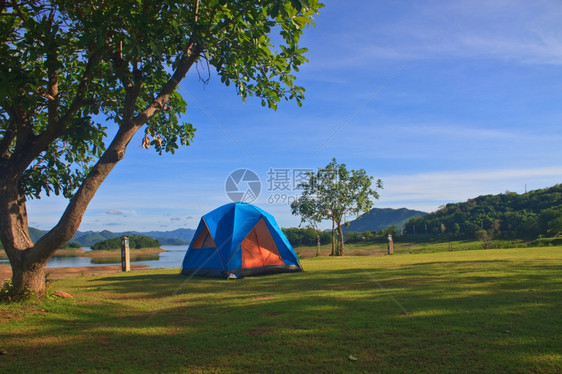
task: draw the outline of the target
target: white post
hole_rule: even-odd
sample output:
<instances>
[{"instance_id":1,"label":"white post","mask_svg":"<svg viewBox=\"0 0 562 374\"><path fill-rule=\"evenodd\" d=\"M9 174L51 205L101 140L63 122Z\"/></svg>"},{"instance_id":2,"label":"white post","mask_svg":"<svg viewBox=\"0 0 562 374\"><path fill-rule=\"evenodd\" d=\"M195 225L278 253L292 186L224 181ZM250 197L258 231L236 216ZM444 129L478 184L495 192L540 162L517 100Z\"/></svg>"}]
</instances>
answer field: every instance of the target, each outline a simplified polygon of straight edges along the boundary
<instances>
[{"instance_id":1,"label":"white post","mask_svg":"<svg viewBox=\"0 0 562 374\"><path fill-rule=\"evenodd\" d=\"M130 263L130 254L129 241L128 237L124 236L122 237L121 246L121 258L122 272L127 272L131 270Z\"/></svg>"}]
</instances>

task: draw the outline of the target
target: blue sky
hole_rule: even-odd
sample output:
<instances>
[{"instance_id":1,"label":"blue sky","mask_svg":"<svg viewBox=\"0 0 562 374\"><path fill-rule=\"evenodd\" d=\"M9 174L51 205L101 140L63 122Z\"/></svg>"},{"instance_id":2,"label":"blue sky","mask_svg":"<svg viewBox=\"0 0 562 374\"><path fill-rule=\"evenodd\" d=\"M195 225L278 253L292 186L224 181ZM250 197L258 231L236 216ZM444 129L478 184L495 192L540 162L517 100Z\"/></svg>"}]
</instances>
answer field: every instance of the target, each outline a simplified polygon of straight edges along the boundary
<instances>
[{"instance_id":1,"label":"blue sky","mask_svg":"<svg viewBox=\"0 0 562 374\"><path fill-rule=\"evenodd\" d=\"M463 201L479 195L544 188L562 182L562 104L562 3L555 1L329 1L316 19L316 27L305 30L301 44L309 49L307 56L310 61L297 75L299 84L306 88L306 99L300 108L293 102L282 102L276 112L263 107L254 98L242 103L232 87L224 87L214 75L208 85L201 83L194 69L181 85L181 92L189 103L185 119L198 129L193 144L171 155L159 156L151 150L141 149L141 133L130 144L125 158L110 175L91 203L79 230L172 230L178 228L196 228L200 215L230 201L225 191L225 182L231 171L250 168L261 179L261 193L254 203L273 214L282 227L298 226L299 218L291 216L286 200L299 195L290 182L287 190L270 189L270 182L283 182L299 169L313 169L327 165L333 157L354 169L362 168L385 183L375 207L408 208L430 212L447 203ZM30 226L46 230L56 223L65 206L64 198L45 198L28 202Z\"/></svg>"}]
</instances>

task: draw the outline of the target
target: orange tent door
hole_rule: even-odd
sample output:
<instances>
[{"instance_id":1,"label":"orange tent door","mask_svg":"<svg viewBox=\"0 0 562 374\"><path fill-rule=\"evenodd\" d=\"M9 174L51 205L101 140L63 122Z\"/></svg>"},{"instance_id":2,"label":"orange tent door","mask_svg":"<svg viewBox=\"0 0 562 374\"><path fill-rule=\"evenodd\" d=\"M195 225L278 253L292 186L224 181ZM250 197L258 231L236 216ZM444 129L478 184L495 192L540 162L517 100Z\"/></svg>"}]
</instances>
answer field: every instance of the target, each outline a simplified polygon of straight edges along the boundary
<instances>
[{"instance_id":1,"label":"orange tent door","mask_svg":"<svg viewBox=\"0 0 562 374\"><path fill-rule=\"evenodd\" d=\"M283 265L284 263L280 255L274 240L263 218L261 218L241 244L242 254L242 268L247 268L274 265Z\"/></svg>"},{"instance_id":2,"label":"orange tent door","mask_svg":"<svg viewBox=\"0 0 562 374\"><path fill-rule=\"evenodd\" d=\"M207 248L213 248L217 247L212 236L205 222L205 227L202 229L200 233L193 241L192 249Z\"/></svg>"}]
</instances>

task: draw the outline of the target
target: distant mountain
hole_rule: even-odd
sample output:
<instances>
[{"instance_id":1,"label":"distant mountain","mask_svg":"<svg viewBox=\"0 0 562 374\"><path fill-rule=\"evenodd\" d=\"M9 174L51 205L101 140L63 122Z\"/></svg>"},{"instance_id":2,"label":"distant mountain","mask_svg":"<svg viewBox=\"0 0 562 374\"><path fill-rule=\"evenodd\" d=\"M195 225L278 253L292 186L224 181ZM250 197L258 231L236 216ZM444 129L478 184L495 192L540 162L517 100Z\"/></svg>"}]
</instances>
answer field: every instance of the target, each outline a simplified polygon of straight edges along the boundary
<instances>
[{"instance_id":1,"label":"distant mountain","mask_svg":"<svg viewBox=\"0 0 562 374\"><path fill-rule=\"evenodd\" d=\"M113 233L107 230L103 230L105 231L97 232L92 231L82 232L78 231L70 241L78 243L83 247L90 247L96 243L105 240L115 238L121 235L118 233Z\"/></svg>"},{"instance_id":2,"label":"distant mountain","mask_svg":"<svg viewBox=\"0 0 562 374\"><path fill-rule=\"evenodd\" d=\"M29 229L29 233L31 240L35 243L39 238L45 234L45 232L41 230L30 227Z\"/></svg>"},{"instance_id":3,"label":"distant mountain","mask_svg":"<svg viewBox=\"0 0 562 374\"><path fill-rule=\"evenodd\" d=\"M388 208L373 208L369 213L365 214L354 220L349 222L348 226L344 227L344 232L354 232L375 231L379 231L392 225L393 225L400 231L405 223L410 219L416 217L422 217L426 215L426 212L412 210L405 208L396 209Z\"/></svg>"},{"instance_id":4,"label":"distant mountain","mask_svg":"<svg viewBox=\"0 0 562 374\"><path fill-rule=\"evenodd\" d=\"M180 228L172 231L161 231L139 232L134 232L137 234L148 236L158 240L162 243L167 241L174 240L179 240L184 241L179 244L185 244L190 242L195 234L195 230L191 229Z\"/></svg>"},{"instance_id":5,"label":"distant mountain","mask_svg":"<svg viewBox=\"0 0 562 374\"><path fill-rule=\"evenodd\" d=\"M78 231L69 242L75 242L79 244L83 247L90 247L101 241L128 235L141 235L150 237L159 241L161 245L187 245L192 239L195 233L195 230L182 228L171 231L156 231L144 232L132 231L116 233L106 230L100 232L90 231L82 232ZM30 227L29 230L30 236L33 242L35 242L47 232L45 231Z\"/></svg>"},{"instance_id":6,"label":"distant mountain","mask_svg":"<svg viewBox=\"0 0 562 374\"><path fill-rule=\"evenodd\" d=\"M131 231L115 233L105 230L101 232L95 232L91 231L85 232L77 232L71 240L78 243L84 247L90 247L100 241L128 235L141 235L150 237L159 241L161 245L188 245L194 235L195 230L182 228L171 231L153 231L147 232Z\"/></svg>"}]
</instances>

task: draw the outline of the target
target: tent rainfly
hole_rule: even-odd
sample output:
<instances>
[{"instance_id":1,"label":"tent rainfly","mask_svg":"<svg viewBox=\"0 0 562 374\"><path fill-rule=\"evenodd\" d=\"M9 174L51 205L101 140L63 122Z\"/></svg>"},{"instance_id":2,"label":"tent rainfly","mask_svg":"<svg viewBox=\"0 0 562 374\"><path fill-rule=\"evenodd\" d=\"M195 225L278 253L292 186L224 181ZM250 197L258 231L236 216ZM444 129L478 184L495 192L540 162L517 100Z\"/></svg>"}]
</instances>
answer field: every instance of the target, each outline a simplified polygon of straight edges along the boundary
<instances>
[{"instance_id":1,"label":"tent rainfly","mask_svg":"<svg viewBox=\"0 0 562 374\"><path fill-rule=\"evenodd\" d=\"M303 271L302 267L294 250L286 237L270 214L251 204L238 202L224 205L204 215L201 219L193 239L190 244L183 261L181 274L186 275L225 277L233 277Z\"/></svg>"}]
</instances>

